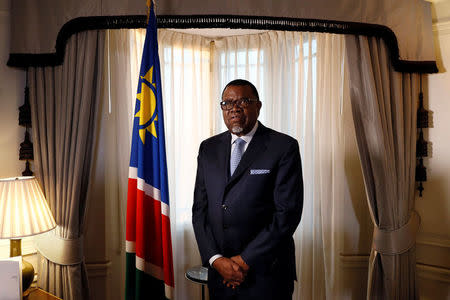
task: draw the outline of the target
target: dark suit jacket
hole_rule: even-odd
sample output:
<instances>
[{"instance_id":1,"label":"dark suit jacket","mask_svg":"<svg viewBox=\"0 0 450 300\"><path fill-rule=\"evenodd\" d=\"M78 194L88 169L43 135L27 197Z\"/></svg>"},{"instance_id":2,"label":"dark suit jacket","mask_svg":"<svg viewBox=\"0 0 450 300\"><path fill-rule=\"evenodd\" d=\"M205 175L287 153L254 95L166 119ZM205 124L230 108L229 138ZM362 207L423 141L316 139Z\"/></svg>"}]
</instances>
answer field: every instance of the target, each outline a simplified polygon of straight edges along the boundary
<instances>
[{"instance_id":1,"label":"dark suit jacket","mask_svg":"<svg viewBox=\"0 0 450 300\"><path fill-rule=\"evenodd\" d=\"M229 174L229 166L231 146L231 134L227 132L214 136L202 142L199 149L197 174L194 194L193 215L193 225L203 264L209 267L209 259L217 253L229 257L240 254L250 268L246 281L250 284L261 276L274 276L280 279L292 282L296 277L294 244L292 236L300 221L303 204L303 187L301 165L298 143L291 137L268 128L260 124L232 177ZM209 269L209 289L223 288L222 280L215 270ZM275 281L273 288L277 288Z\"/></svg>"}]
</instances>

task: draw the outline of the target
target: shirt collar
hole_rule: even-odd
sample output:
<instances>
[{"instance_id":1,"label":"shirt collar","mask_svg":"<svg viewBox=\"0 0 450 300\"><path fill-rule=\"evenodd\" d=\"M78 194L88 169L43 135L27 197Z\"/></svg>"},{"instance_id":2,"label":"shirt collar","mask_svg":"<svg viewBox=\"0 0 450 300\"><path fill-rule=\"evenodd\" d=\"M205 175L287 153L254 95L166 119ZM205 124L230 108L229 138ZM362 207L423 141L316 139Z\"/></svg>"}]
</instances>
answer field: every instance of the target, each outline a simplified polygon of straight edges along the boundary
<instances>
[{"instance_id":1,"label":"shirt collar","mask_svg":"<svg viewBox=\"0 0 450 300\"><path fill-rule=\"evenodd\" d=\"M254 126L251 131L244 135L239 138L243 139L246 143L247 144L249 144L255 133L258 127L259 120L258 122L257 120ZM238 136L232 133L231 134L231 144L233 144L238 137Z\"/></svg>"}]
</instances>

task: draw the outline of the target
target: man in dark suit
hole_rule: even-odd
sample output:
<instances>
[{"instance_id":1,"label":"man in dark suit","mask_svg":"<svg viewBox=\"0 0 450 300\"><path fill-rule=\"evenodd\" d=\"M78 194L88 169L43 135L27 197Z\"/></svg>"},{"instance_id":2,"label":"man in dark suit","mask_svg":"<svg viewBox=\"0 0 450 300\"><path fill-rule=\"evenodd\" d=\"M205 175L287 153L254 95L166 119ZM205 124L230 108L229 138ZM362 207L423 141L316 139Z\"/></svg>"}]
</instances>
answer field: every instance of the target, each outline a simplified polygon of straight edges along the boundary
<instances>
[{"instance_id":1,"label":"man in dark suit","mask_svg":"<svg viewBox=\"0 0 450 300\"><path fill-rule=\"evenodd\" d=\"M192 212L193 225L203 264L208 267L208 286L211 299L292 299L293 283L296 278L294 242L292 236L300 221L303 204L303 187L301 165L298 143L294 138L265 127L257 120L261 106L257 90L250 82L238 79L231 82L225 87L220 104L228 131L203 141L200 146Z\"/></svg>"}]
</instances>

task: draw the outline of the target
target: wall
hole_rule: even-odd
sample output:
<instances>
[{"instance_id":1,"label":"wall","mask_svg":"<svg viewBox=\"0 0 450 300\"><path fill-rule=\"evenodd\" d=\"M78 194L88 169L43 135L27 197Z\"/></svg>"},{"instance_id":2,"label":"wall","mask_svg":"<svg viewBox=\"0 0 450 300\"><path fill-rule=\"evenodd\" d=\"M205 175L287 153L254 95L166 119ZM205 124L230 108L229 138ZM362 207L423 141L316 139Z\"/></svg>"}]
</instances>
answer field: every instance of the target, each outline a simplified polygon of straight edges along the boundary
<instances>
[{"instance_id":1,"label":"wall","mask_svg":"<svg viewBox=\"0 0 450 300\"><path fill-rule=\"evenodd\" d=\"M438 54L440 73L428 76L429 89L425 91L426 107L432 111L432 127L425 132L427 138L432 144L432 156L425 160L428 173L428 180L424 185L425 189L424 197L416 199L416 208L422 219L417 246L417 253L419 288L421 299L450 299L450 154L450 136L448 132L450 112L450 18L438 6L439 18L435 20L435 48ZM19 143L23 140L24 129L18 125L18 107L23 104L23 92L25 80L25 71L6 67L9 49L9 25L10 17L9 0L0 0L0 63L0 178L20 175L25 163L18 160ZM345 290L351 299L364 299L362 287L366 285L367 274L367 256L371 233L370 220L366 214L368 206L361 197L365 194L360 183L349 187L351 196L347 200L354 209L347 212L355 215L345 219L345 226L359 226L360 230L355 240L352 236L345 237L345 250L340 259L345 272L349 272L354 280ZM96 245L92 244L86 246L86 256L91 263L88 267L94 299L100 299L97 294L105 294L104 278L108 273L108 261L102 243ZM346 151L346 167L348 176L355 179L349 182L362 182L357 172L359 167L351 133ZM86 240L95 240L98 232L105 232L104 215L99 217L92 214L101 203L95 203L90 208L87 225L92 230L87 233ZM9 242L0 240L0 257L8 256ZM346 122L346 127L352 129L352 125ZM28 250L32 252L32 248L25 245ZM31 256L31 261L35 262L35 257Z\"/></svg>"},{"instance_id":2,"label":"wall","mask_svg":"<svg viewBox=\"0 0 450 300\"><path fill-rule=\"evenodd\" d=\"M24 90L26 77L24 70L13 69L6 66L9 53L10 21L10 8L8 0L0 0L0 98L0 178L20 176L25 167L25 163L19 160L19 147L24 138L25 128L18 125L18 107L22 105L24 101ZM24 238L22 241L22 253L27 256L27 260L33 264L36 270L36 257L32 254L35 252L31 238ZM0 240L0 258L9 257L9 240Z\"/></svg>"},{"instance_id":3,"label":"wall","mask_svg":"<svg viewBox=\"0 0 450 300\"><path fill-rule=\"evenodd\" d=\"M18 160L19 143L24 140L24 128L18 126L18 107L23 104L24 96L25 71L9 68L6 64L9 54L9 23L10 19L9 8L9 1L5 0L0 0L0 38L1 42L0 47L0 101L1 105L0 114L0 139L1 159L0 177L10 177L20 175L24 167L24 163Z\"/></svg>"}]
</instances>

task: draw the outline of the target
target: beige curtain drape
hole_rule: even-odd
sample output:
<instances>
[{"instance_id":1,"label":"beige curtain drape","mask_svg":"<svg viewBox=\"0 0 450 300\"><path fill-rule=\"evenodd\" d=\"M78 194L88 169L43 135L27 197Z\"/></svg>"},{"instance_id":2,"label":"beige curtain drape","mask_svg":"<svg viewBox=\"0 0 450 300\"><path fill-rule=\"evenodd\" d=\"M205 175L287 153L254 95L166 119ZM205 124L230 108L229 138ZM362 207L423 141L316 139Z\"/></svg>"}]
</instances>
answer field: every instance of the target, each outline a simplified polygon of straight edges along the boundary
<instances>
[{"instance_id":1,"label":"beige curtain drape","mask_svg":"<svg viewBox=\"0 0 450 300\"><path fill-rule=\"evenodd\" d=\"M417 299L415 272L415 237L420 219L414 209L416 125L416 113L419 75L394 72L383 41L378 38L347 35L346 42L350 81L350 94L358 146L370 212L375 227L369 267L367 299Z\"/></svg>"},{"instance_id":2,"label":"beige curtain drape","mask_svg":"<svg viewBox=\"0 0 450 300\"><path fill-rule=\"evenodd\" d=\"M77 299L89 299L89 293L86 270L82 252L72 253L70 257L64 256L67 251L75 248L82 249L83 226L86 209L86 196L88 187L91 162L92 143L99 91L99 81L103 58L104 33L97 31L86 31L73 35L68 41L63 65L55 67L42 67L30 68L28 72L32 115L35 162L35 172L40 182L58 225L53 235L46 236L49 240L42 244L60 245L57 258L51 253L42 252L41 260L38 270L38 286L66 300Z\"/></svg>"}]
</instances>

